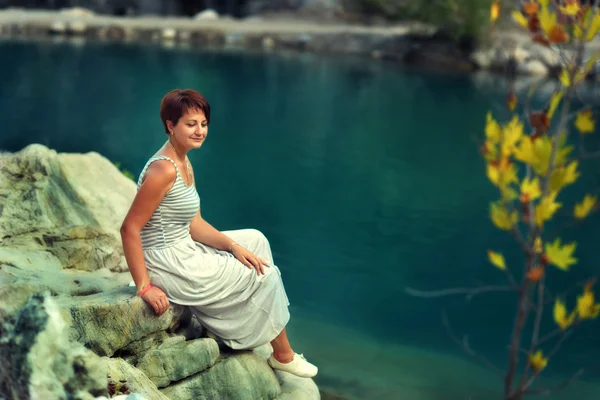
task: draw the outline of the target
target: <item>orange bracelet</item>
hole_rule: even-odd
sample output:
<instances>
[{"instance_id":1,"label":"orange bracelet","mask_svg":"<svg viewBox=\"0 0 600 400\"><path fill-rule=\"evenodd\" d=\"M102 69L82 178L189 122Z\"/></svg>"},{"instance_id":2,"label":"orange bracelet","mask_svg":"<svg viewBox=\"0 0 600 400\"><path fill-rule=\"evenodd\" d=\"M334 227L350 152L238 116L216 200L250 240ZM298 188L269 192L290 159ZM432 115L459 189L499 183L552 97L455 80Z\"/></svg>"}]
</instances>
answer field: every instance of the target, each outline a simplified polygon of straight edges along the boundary
<instances>
[{"instance_id":1,"label":"orange bracelet","mask_svg":"<svg viewBox=\"0 0 600 400\"><path fill-rule=\"evenodd\" d=\"M149 283L140 293L139 296L142 297L143 297L143 296L149 289L153 287L152 284Z\"/></svg>"}]
</instances>

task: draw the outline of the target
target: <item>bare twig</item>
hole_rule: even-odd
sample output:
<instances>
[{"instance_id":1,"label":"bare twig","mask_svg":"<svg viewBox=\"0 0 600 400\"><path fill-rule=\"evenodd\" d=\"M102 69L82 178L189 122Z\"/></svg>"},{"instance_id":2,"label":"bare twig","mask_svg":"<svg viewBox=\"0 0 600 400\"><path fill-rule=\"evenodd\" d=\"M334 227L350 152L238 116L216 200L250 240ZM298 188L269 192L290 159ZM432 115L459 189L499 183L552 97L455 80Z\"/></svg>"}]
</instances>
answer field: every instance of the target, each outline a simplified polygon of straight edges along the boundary
<instances>
[{"instance_id":1,"label":"bare twig","mask_svg":"<svg viewBox=\"0 0 600 400\"><path fill-rule=\"evenodd\" d=\"M459 340L457 336L454 333L449 322L447 315L445 311L443 311L442 314L443 323L446 328L451 339L456 343L469 355L473 357L478 359L492 371L502 377L503 373L499 368L489 361L486 357L481 355L474 351L470 345L468 340L468 336L465 335L462 340Z\"/></svg>"},{"instance_id":2,"label":"bare twig","mask_svg":"<svg viewBox=\"0 0 600 400\"><path fill-rule=\"evenodd\" d=\"M504 381L504 391L505 395L512 393L512 389L514 376L518 363L519 357L520 341L523 328L529 314L528 300L527 300L529 289L529 281L525 278L521 286L515 319L511 340L508 367Z\"/></svg>"},{"instance_id":3,"label":"bare twig","mask_svg":"<svg viewBox=\"0 0 600 400\"><path fill-rule=\"evenodd\" d=\"M572 292L584 286L592 280L600 279L600 274L596 274L591 276L585 280L578 281L573 285L567 289L554 296L546 296L544 303L546 304L554 302L558 298L564 298Z\"/></svg>"},{"instance_id":4,"label":"bare twig","mask_svg":"<svg viewBox=\"0 0 600 400\"><path fill-rule=\"evenodd\" d=\"M543 277L537 285L537 306L535 312L535 317L533 329L532 337L528 354L532 354L537 347L538 346L539 332L540 329L544 306L544 296L545 280ZM523 371L520 387L517 390L517 392L522 392L525 387L527 381L528 383L528 376L530 364L527 363ZM533 380L533 376L529 379L529 380Z\"/></svg>"},{"instance_id":5,"label":"bare twig","mask_svg":"<svg viewBox=\"0 0 600 400\"><path fill-rule=\"evenodd\" d=\"M585 368L581 368L570 377L559 384L555 386L551 387L536 389L528 389L522 393L525 394L530 394L547 395L558 391L563 389L571 383L576 380L585 372Z\"/></svg>"},{"instance_id":6,"label":"bare twig","mask_svg":"<svg viewBox=\"0 0 600 400\"><path fill-rule=\"evenodd\" d=\"M484 293L493 292L513 291L517 291L519 287L509 286L496 286L491 285L487 286L483 286L470 288L452 288L433 291L423 291L415 289L409 287L405 287L405 291L410 295L417 297L428 298L435 298L456 295L466 295L466 299L469 301L476 295Z\"/></svg>"}]
</instances>

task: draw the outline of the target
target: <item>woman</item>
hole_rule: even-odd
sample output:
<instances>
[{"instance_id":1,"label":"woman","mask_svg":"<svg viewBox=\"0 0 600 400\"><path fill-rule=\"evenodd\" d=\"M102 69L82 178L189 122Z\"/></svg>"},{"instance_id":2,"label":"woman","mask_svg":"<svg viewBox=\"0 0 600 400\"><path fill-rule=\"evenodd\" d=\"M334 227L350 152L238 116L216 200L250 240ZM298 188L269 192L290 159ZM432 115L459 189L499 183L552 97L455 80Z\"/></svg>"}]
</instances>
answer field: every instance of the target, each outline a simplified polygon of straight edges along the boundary
<instances>
[{"instance_id":1,"label":"woman","mask_svg":"<svg viewBox=\"0 0 600 400\"><path fill-rule=\"evenodd\" d=\"M289 320L288 301L278 268L274 265L268 240L258 231L253 229L221 232L202 219L200 212L200 200L196 190L192 167L186 155L190 150L200 148L207 136L210 119L210 105L199 92L188 90L171 90L161 101L160 114L168 140L147 163L139 177L137 194L121 227L121 234L125 257L140 296L152 306L157 315L163 315L171 302L189 307L204 327L222 339L224 343L233 349L252 349L268 342L272 343L273 351L268 360L270 367L304 377L314 377L319 369L292 350L284 328Z\"/></svg>"}]
</instances>

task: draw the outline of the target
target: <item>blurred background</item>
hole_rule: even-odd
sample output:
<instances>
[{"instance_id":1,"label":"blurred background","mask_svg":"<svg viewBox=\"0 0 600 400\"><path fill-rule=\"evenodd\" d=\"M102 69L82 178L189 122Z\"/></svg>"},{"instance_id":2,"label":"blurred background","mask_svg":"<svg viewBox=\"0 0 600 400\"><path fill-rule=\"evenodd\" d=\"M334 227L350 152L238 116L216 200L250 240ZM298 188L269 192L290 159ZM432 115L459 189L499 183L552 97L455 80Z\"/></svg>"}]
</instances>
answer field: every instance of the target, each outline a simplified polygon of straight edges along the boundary
<instances>
[{"instance_id":1,"label":"blurred background","mask_svg":"<svg viewBox=\"0 0 600 400\"><path fill-rule=\"evenodd\" d=\"M406 287L430 291L449 287L470 287L481 283L503 285L504 276L487 262L487 248L502 249L509 264L519 265L522 257L513 239L497 230L488 219L489 202L498 196L485 176L485 164L479 153L487 111L502 114L509 85L520 87L523 97L532 83L530 75L510 80L504 75L474 70L466 53L492 42L488 35L490 0L0 0L0 20L4 24L0 43L0 151L14 153L35 142L60 152L99 153L137 177L147 160L166 141L159 116L160 98L172 88L193 88L207 96L213 111L207 143L201 149L188 154L194 167L204 218L219 229L259 228L269 239L291 301L292 318L288 334L297 350L321 368L316 380L325 399L490 399L501 398L502 380L452 342L441 311L446 310L456 335L468 334L470 345L500 367L507 363L507 347L515 311L515 295L501 293L479 294L469 302L463 296L430 299L408 295ZM581 381L547 397L549 399L600 399L598 321L586 323L564 345L544 375L547 383L556 384L582 366L589 367ZM597 246L600 241L599 218L596 214L581 224L564 231L563 238L577 241L579 264L569 273L569 282L559 275L550 278L556 292L599 271ZM418 62L401 62L393 57L375 57L370 46L394 33L419 24L437 27L427 40L417 39L410 47L429 46L427 57L416 56ZM74 33L71 17L98 31L104 20L122 27L144 25L160 32L159 41ZM581 164L582 178L566 192L564 202L573 202L600 185L600 165L596 159ZM223 39L211 41L166 40L165 28L220 31ZM326 49L328 36L318 36L330 26L348 28L335 38L340 49L358 48L357 51L302 51ZM257 30L268 32L272 41L245 47L239 36ZM401 61L415 60L405 47L384 46L382 52L404 51ZM587 101L595 106L596 92L592 83ZM540 108L545 97L533 97L532 104ZM554 85L543 77L534 82ZM512 29L503 18L499 26ZM552 330L549 313L545 329ZM598 147L598 136L589 140Z\"/></svg>"}]
</instances>

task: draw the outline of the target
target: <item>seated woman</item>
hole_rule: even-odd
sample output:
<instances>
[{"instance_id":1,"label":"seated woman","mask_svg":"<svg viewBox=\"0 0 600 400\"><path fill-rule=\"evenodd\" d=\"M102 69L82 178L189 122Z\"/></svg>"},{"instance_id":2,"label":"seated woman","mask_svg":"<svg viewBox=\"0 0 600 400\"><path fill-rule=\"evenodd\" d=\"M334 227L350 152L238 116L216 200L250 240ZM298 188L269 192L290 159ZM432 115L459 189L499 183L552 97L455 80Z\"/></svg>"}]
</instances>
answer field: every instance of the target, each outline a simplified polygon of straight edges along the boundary
<instances>
[{"instance_id":1,"label":"seated woman","mask_svg":"<svg viewBox=\"0 0 600 400\"><path fill-rule=\"evenodd\" d=\"M210 119L210 105L200 93L190 89L170 91L161 101L160 114L168 140L149 160L139 176L137 194L121 227L121 234L125 256L134 281L141 297L152 306L157 315L163 315L171 302L189 307L205 328L220 338L232 349L252 349L268 342L272 343L273 351L268 360L271 367L303 377L314 377L318 371L316 367L294 352L288 340L285 327L289 320L288 301L279 270L274 264L269 243L263 234L253 229L220 232L202 218L200 212L200 200L196 190L192 167L186 155L190 150L200 148L207 136Z\"/></svg>"}]
</instances>

